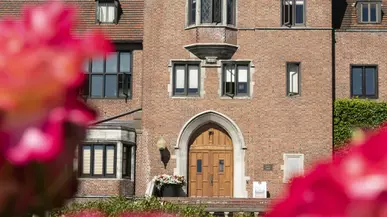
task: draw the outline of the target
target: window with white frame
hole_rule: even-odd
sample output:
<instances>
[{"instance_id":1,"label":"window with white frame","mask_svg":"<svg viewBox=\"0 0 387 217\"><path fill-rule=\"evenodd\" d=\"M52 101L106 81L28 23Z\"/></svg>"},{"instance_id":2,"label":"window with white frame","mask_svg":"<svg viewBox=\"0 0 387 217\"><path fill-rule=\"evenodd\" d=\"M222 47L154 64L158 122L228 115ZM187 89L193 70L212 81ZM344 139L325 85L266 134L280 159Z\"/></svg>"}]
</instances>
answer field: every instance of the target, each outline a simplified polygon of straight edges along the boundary
<instances>
[{"instance_id":1,"label":"window with white frame","mask_svg":"<svg viewBox=\"0 0 387 217\"><path fill-rule=\"evenodd\" d=\"M108 144L85 144L80 146L80 156L79 160L80 168L80 173L81 177L99 177L106 178L104 177L113 178L116 176L116 145Z\"/></svg>"},{"instance_id":2,"label":"window with white frame","mask_svg":"<svg viewBox=\"0 0 387 217\"><path fill-rule=\"evenodd\" d=\"M198 63L193 62L191 63L174 63L173 66L173 95L176 96L196 96L200 95L200 64Z\"/></svg>"},{"instance_id":3,"label":"window with white frame","mask_svg":"<svg viewBox=\"0 0 387 217\"><path fill-rule=\"evenodd\" d=\"M283 171L284 169L284 175L283 180L284 182L288 182L293 178L296 176L299 176L304 174L304 155L302 154L284 154L284 166Z\"/></svg>"},{"instance_id":4,"label":"window with white frame","mask_svg":"<svg viewBox=\"0 0 387 217\"><path fill-rule=\"evenodd\" d=\"M222 75L222 95L231 97L238 96L249 96L249 88L250 90L249 83L250 72L249 69L249 63L243 63L231 62L229 63L225 63L223 64Z\"/></svg>"},{"instance_id":5,"label":"window with white frame","mask_svg":"<svg viewBox=\"0 0 387 217\"><path fill-rule=\"evenodd\" d=\"M96 21L99 23L117 23L118 13L118 6L117 1L113 0L99 0L97 1L96 14Z\"/></svg>"},{"instance_id":6,"label":"window with white frame","mask_svg":"<svg viewBox=\"0 0 387 217\"><path fill-rule=\"evenodd\" d=\"M235 25L236 17L236 0L188 0L188 25L192 25L196 24L196 18L197 10L199 13L200 23L210 23L217 24L222 23L230 25ZM226 19L227 20L223 20L223 15L225 15Z\"/></svg>"},{"instance_id":7,"label":"window with white frame","mask_svg":"<svg viewBox=\"0 0 387 217\"><path fill-rule=\"evenodd\" d=\"M381 21L382 13L381 6L381 2L379 1L360 1L357 3L358 13L358 19L359 23L380 23Z\"/></svg>"},{"instance_id":8,"label":"window with white frame","mask_svg":"<svg viewBox=\"0 0 387 217\"><path fill-rule=\"evenodd\" d=\"M287 95L289 96L300 95L300 63L287 63Z\"/></svg>"}]
</instances>

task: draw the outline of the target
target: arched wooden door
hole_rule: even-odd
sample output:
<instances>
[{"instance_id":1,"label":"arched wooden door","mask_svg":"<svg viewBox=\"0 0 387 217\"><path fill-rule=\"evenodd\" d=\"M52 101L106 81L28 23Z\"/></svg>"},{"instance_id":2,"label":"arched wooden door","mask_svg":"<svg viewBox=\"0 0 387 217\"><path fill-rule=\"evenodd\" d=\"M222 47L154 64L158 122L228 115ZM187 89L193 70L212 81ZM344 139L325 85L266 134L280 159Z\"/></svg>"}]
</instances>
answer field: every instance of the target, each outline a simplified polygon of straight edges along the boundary
<instances>
[{"instance_id":1,"label":"arched wooden door","mask_svg":"<svg viewBox=\"0 0 387 217\"><path fill-rule=\"evenodd\" d=\"M214 124L208 124L198 130L192 137L190 141L189 164L189 174L188 191L190 197L232 197L233 193L233 146L232 141L226 131Z\"/></svg>"}]
</instances>

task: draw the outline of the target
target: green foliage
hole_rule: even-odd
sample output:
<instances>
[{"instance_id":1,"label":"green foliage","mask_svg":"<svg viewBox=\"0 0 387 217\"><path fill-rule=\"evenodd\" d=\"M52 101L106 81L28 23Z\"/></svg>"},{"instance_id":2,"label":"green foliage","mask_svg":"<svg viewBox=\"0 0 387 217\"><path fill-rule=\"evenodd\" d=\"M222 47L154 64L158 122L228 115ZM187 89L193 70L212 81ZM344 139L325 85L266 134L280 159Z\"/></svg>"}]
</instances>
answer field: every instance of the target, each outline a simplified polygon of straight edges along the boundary
<instances>
[{"instance_id":1,"label":"green foliage","mask_svg":"<svg viewBox=\"0 0 387 217\"><path fill-rule=\"evenodd\" d=\"M182 217L192 217L196 216L207 217L212 217L212 215L206 213L203 207L193 207L177 205L169 202L162 202L155 198L149 198L141 200L129 200L125 198L121 197L113 197L108 199L102 200L93 201L81 203L76 202L72 203L65 207L59 210L56 210L51 213L51 216L55 217L59 217L64 214L75 213L84 210L98 210L104 213L109 216L113 217L117 216L122 213L127 212L142 212L161 211L167 213L172 213Z\"/></svg>"},{"instance_id":2,"label":"green foliage","mask_svg":"<svg viewBox=\"0 0 387 217\"><path fill-rule=\"evenodd\" d=\"M373 129L377 127L382 123L387 120L387 102L380 102L368 100L358 99L340 99L335 102L334 114L334 118L333 122L334 126L334 143L336 148L341 146L350 139L351 136L354 129L359 128Z\"/></svg>"}]
</instances>

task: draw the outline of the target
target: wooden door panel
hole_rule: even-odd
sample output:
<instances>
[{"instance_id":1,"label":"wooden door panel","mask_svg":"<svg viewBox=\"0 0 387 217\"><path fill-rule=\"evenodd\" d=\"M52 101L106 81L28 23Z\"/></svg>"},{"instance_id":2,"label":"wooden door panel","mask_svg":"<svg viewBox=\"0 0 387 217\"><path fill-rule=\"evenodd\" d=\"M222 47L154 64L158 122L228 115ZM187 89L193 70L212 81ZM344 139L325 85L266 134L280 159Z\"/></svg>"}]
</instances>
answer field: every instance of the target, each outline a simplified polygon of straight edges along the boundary
<instances>
[{"instance_id":1,"label":"wooden door panel","mask_svg":"<svg viewBox=\"0 0 387 217\"><path fill-rule=\"evenodd\" d=\"M231 164L232 166L232 152L230 151L213 151L211 152L212 160L212 167L214 179L213 190L213 196L216 197L231 197L233 192L232 191L232 177L233 179L232 169Z\"/></svg>"},{"instance_id":2,"label":"wooden door panel","mask_svg":"<svg viewBox=\"0 0 387 217\"><path fill-rule=\"evenodd\" d=\"M232 183L233 179L233 164L232 160L233 154L233 147L232 140L224 130L215 125L211 124L200 128L191 141L189 157L189 197L232 197L233 193L233 187Z\"/></svg>"},{"instance_id":3,"label":"wooden door panel","mask_svg":"<svg viewBox=\"0 0 387 217\"><path fill-rule=\"evenodd\" d=\"M209 152L191 152L190 155L190 167L189 180L190 196L195 197L211 196L211 191L209 179L210 168L209 156Z\"/></svg>"}]
</instances>

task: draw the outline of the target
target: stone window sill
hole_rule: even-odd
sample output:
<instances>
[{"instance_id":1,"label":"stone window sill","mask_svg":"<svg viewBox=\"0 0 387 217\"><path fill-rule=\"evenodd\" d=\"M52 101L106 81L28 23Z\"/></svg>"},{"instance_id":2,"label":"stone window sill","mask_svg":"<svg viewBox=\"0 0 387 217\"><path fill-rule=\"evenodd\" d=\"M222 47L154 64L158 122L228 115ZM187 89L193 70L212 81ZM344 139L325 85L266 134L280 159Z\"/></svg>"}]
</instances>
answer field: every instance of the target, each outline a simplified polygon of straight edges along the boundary
<instances>
[{"instance_id":1,"label":"stone window sill","mask_svg":"<svg viewBox=\"0 0 387 217\"><path fill-rule=\"evenodd\" d=\"M250 100L253 98L250 96L236 96L232 98L230 97L225 96L221 96L220 99L225 100Z\"/></svg>"},{"instance_id":2,"label":"stone window sill","mask_svg":"<svg viewBox=\"0 0 387 217\"><path fill-rule=\"evenodd\" d=\"M215 24L202 24L196 25L196 24L194 25L190 25L185 27L185 31L186 30L197 28L225 28L235 30L236 30L238 29L234 26L236 25L231 25Z\"/></svg>"},{"instance_id":3,"label":"stone window sill","mask_svg":"<svg viewBox=\"0 0 387 217\"><path fill-rule=\"evenodd\" d=\"M78 180L83 181L91 181L95 180L102 181L122 181L126 180L127 181L132 181L133 183L133 180L126 178L120 178L122 179L116 178L78 178Z\"/></svg>"}]
</instances>

